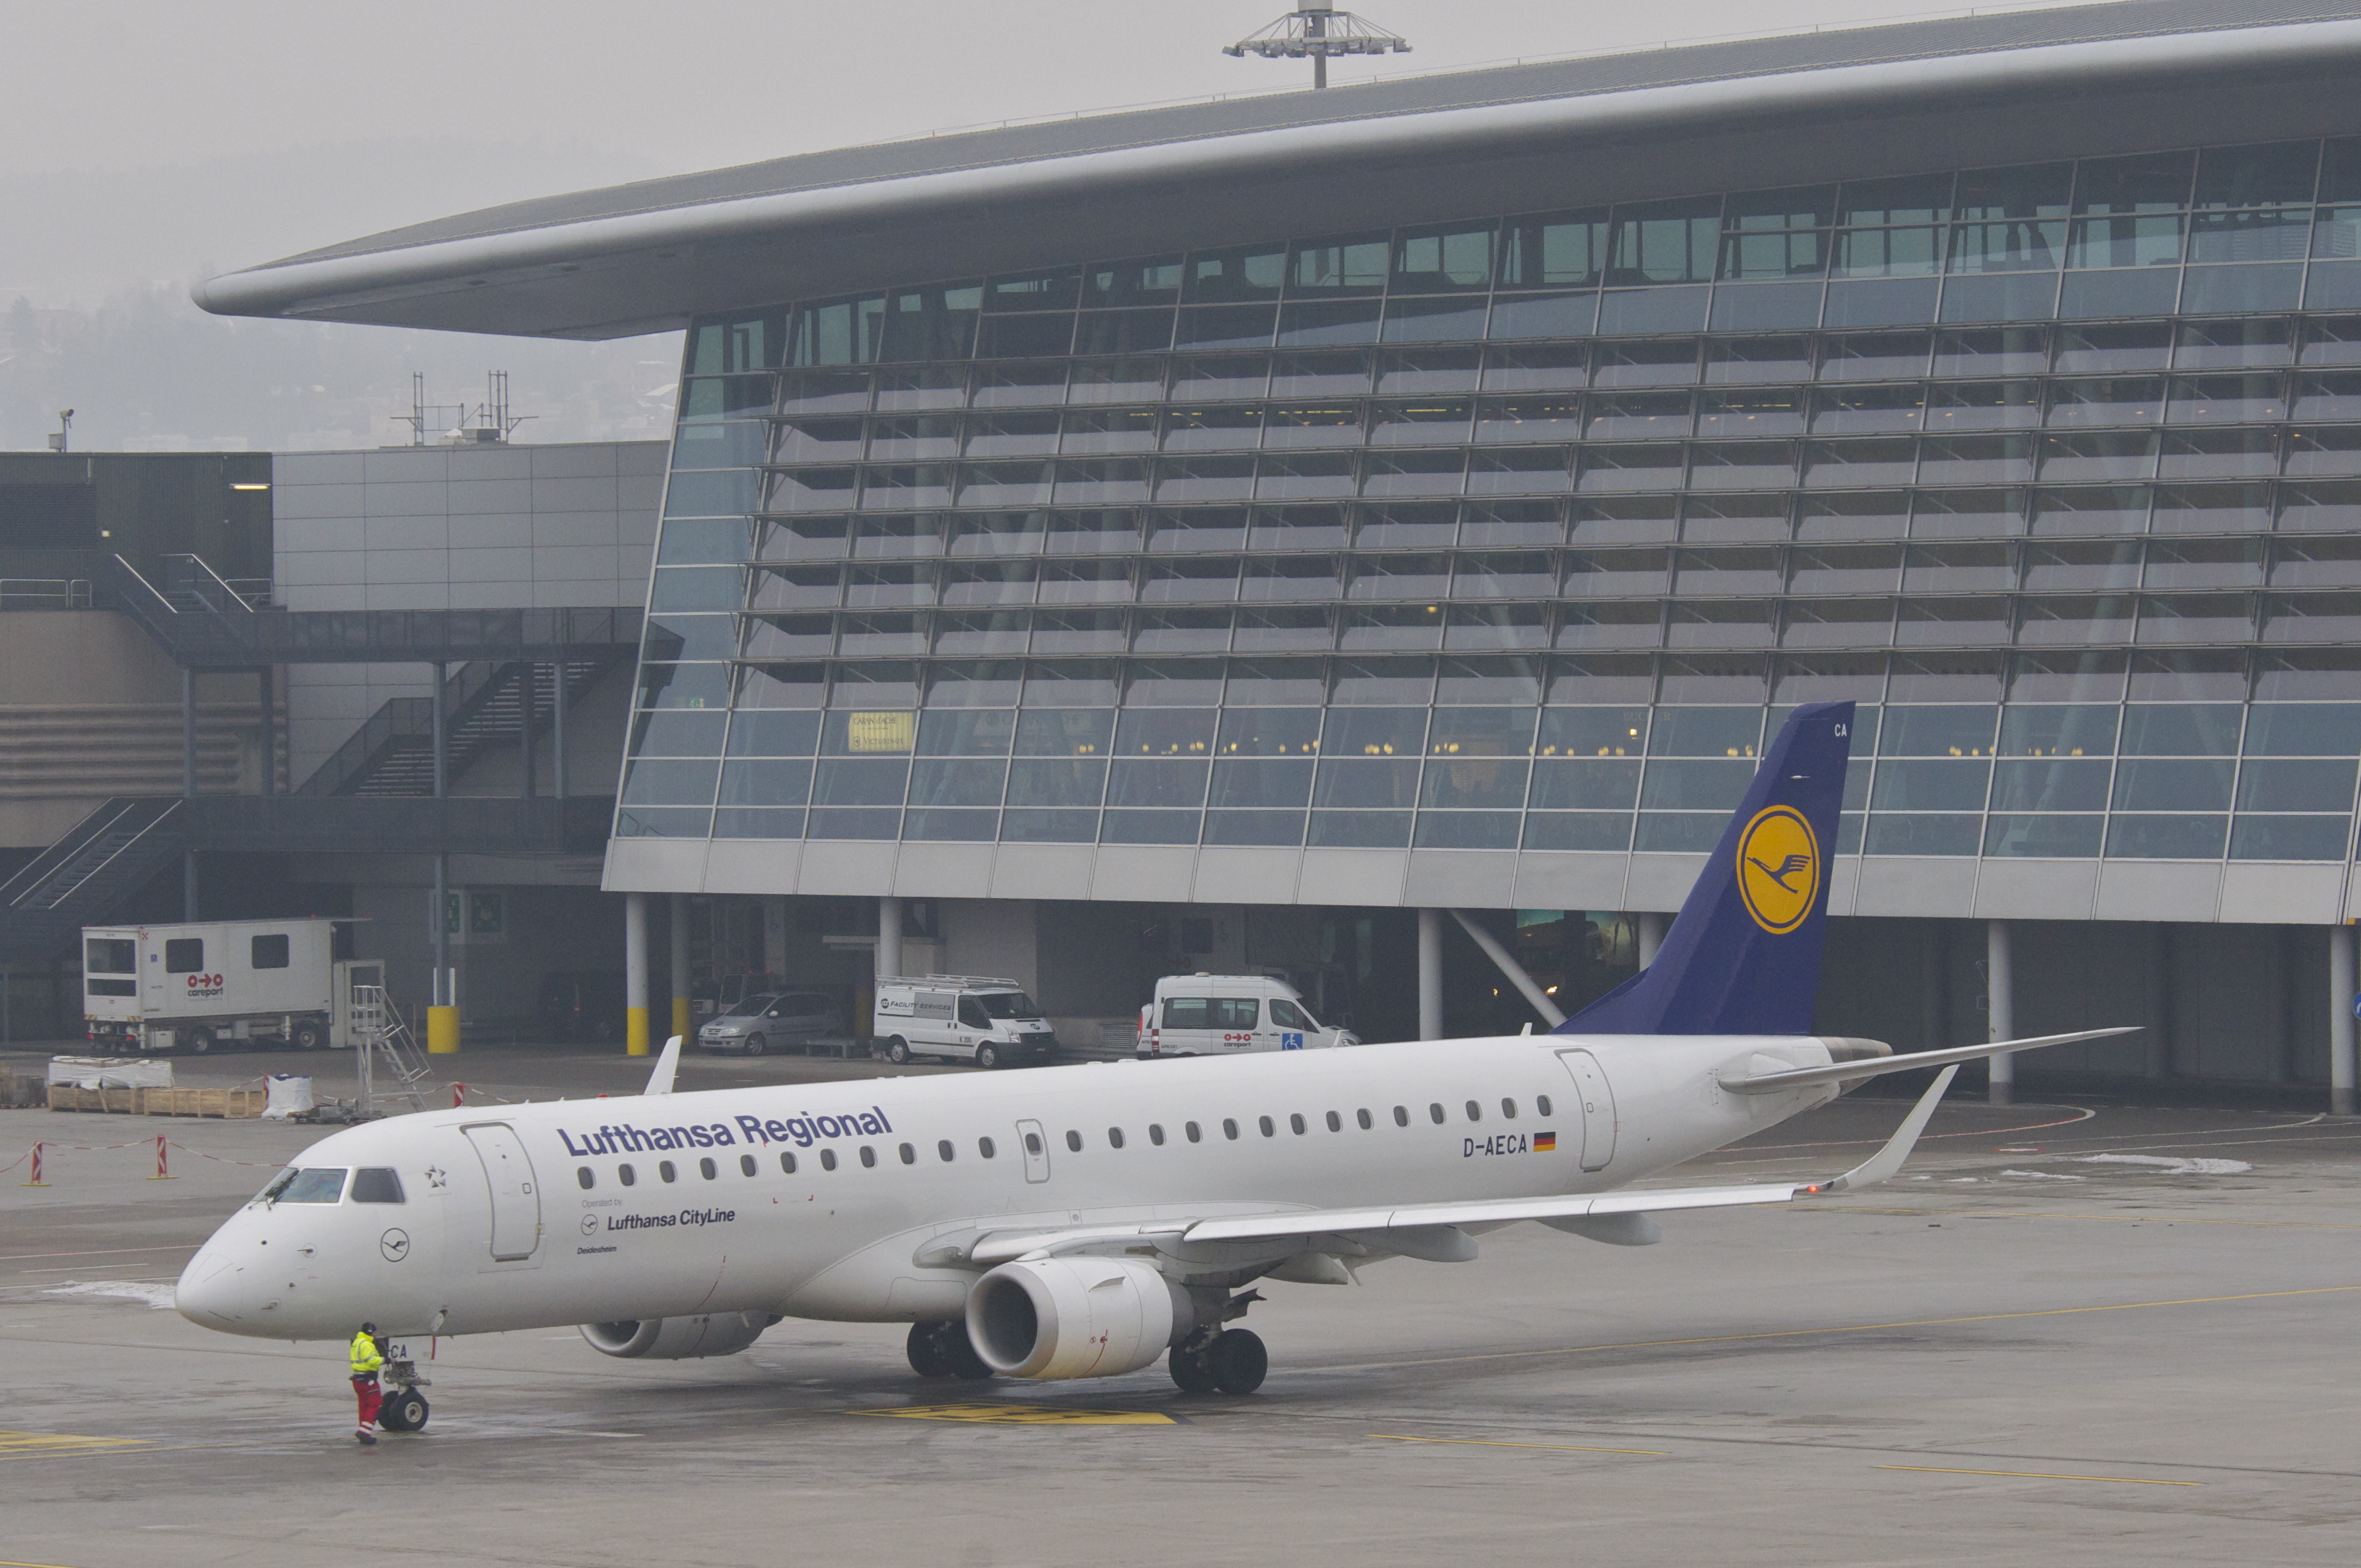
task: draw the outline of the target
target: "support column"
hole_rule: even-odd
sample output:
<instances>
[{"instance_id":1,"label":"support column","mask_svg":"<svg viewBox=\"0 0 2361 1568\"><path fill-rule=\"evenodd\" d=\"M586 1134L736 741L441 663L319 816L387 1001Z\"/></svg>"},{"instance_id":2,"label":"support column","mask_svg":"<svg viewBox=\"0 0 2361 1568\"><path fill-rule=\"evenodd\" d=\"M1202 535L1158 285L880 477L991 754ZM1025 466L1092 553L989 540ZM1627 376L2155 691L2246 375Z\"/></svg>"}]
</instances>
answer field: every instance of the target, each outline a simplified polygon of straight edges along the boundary
<instances>
[{"instance_id":1,"label":"support column","mask_svg":"<svg viewBox=\"0 0 2361 1568\"><path fill-rule=\"evenodd\" d=\"M648 981L646 894L634 891L626 894L625 922L626 960L626 1049L629 1056L643 1057L649 1054Z\"/></svg>"},{"instance_id":2,"label":"support column","mask_svg":"<svg viewBox=\"0 0 2361 1568\"><path fill-rule=\"evenodd\" d=\"M446 666L442 661L432 663L431 718L434 796L439 799L446 796L448 788L447 723L445 686L447 679Z\"/></svg>"},{"instance_id":3,"label":"support column","mask_svg":"<svg viewBox=\"0 0 2361 1568\"><path fill-rule=\"evenodd\" d=\"M902 972L902 945L903 901L896 897L880 897L878 906L878 936L874 959L874 977L899 976Z\"/></svg>"},{"instance_id":4,"label":"support column","mask_svg":"<svg viewBox=\"0 0 2361 1568\"><path fill-rule=\"evenodd\" d=\"M1993 920L1987 923L1988 1043L2015 1038L2013 1011L2013 980L2010 928L2006 921ZM2014 1075L2013 1053L2003 1053L1989 1058L1989 1102L1999 1106L2013 1102Z\"/></svg>"},{"instance_id":5,"label":"support column","mask_svg":"<svg viewBox=\"0 0 2361 1568\"><path fill-rule=\"evenodd\" d=\"M2328 929L2331 1019L2330 1026L2331 1113L2352 1116L2356 1110L2356 1023L2355 1008L2356 987L2356 963L2354 930L2348 926L2333 926Z\"/></svg>"},{"instance_id":6,"label":"support column","mask_svg":"<svg viewBox=\"0 0 2361 1568\"><path fill-rule=\"evenodd\" d=\"M2173 927L2169 922L2156 922L2150 931L2146 989L2147 1030L2144 1038L2146 1076L2152 1080L2162 1080L2172 1075L2172 1045L2173 1036L2171 977Z\"/></svg>"},{"instance_id":7,"label":"support column","mask_svg":"<svg viewBox=\"0 0 2361 1568\"><path fill-rule=\"evenodd\" d=\"M258 670L258 680L260 703L260 743L262 775L260 794L273 795L280 793L278 784L278 745L275 705L275 682L273 667L266 665Z\"/></svg>"},{"instance_id":8,"label":"support column","mask_svg":"<svg viewBox=\"0 0 2361 1568\"><path fill-rule=\"evenodd\" d=\"M520 717L520 797L532 799L537 792L536 763L533 726L538 686L538 666L528 660L522 664L517 679Z\"/></svg>"},{"instance_id":9,"label":"support column","mask_svg":"<svg viewBox=\"0 0 2361 1568\"><path fill-rule=\"evenodd\" d=\"M1444 1014L1441 910L1423 907L1418 911L1417 950L1419 1037L1423 1040L1441 1039L1444 1034Z\"/></svg>"},{"instance_id":10,"label":"support column","mask_svg":"<svg viewBox=\"0 0 2361 1568\"><path fill-rule=\"evenodd\" d=\"M685 1046L690 1034L691 1012L687 919L689 903L686 894L675 894L669 897L669 927L671 1017L671 1033L683 1038Z\"/></svg>"},{"instance_id":11,"label":"support column","mask_svg":"<svg viewBox=\"0 0 2361 1568\"><path fill-rule=\"evenodd\" d=\"M427 1014L427 1043L430 1055L457 1054L461 1038L459 1013L456 996L456 972L450 962L450 940L448 852L438 849L434 857L434 883L431 910L434 954L431 998Z\"/></svg>"},{"instance_id":12,"label":"support column","mask_svg":"<svg viewBox=\"0 0 2361 1568\"><path fill-rule=\"evenodd\" d=\"M553 773L554 794L561 801L569 794L569 775L566 751L566 714L569 694L567 666L562 662L554 666L555 681L553 719Z\"/></svg>"},{"instance_id":13,"label":"support column","mask_svg":"<svg viewBox=\"0 0 2361 1568\"><path fill-rule=\"evenodd\" d=\"M1644 970L1652 965L1660 950L1668 924L1665 915L1656 912L1642 912L1637 917L1637 963L1639 969Z\"/></svg>"},{"instance_id":14,"label":"support column","mask_svg":"<svg viewBox=\"0 0 2361 1568\"><path fill-rule=\"evenodd\" d=\"M196 727L196 678L194 670L184 667L181 672L182 799L192 801L198 792L198 773ZM199 919L199 891L196 851L192 848L183 850L183 921L194 922Z\"/></svg>"}]
</instances>

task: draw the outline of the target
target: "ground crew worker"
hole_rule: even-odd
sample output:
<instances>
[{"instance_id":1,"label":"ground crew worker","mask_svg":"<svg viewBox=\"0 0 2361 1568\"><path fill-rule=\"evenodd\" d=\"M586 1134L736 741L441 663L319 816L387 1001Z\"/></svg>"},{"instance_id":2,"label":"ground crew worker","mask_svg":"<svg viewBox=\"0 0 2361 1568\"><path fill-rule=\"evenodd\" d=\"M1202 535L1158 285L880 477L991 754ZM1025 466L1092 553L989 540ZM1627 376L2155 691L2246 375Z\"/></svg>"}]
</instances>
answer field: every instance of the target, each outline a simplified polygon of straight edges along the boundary
<instances>
[{"instance_id":1,"label":"ground crew worker","mask_svg":"<svg viewBox=\"0 0 2361 1568\"><path fill-rule=\"evenodd\" d=\"M384 1362L374 1322L364 1322L350 1345L349 1355L352 1385L358 1402L358 1418L355 1436L364 1445L374 1445L378 1440L374 1430L383 1398L378 1375Z\"/></svg>"}]
</instances>

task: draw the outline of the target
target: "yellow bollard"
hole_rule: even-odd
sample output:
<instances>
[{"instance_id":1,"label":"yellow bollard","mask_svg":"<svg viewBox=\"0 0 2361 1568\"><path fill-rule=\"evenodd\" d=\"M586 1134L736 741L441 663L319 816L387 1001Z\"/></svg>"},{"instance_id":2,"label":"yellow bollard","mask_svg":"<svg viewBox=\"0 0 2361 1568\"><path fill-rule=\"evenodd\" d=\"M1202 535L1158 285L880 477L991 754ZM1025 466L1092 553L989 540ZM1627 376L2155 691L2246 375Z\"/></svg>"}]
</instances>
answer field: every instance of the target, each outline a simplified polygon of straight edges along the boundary
<instances>
[{"instance_id":1,"label":"yellow bollard","mask_svg":"<svg viewBox=\"0 0 2361 1568\"><path fill-rule=\"evenodd\" d=\"M458 1054L461 1044L459 1011L456 1006L430 1006L427 1010L427 1042L430 1054Z\"/></svg>"},{"instance_id":2,"label":"yellow bollard","mask_svg":"<svg viewBox=\"0 0 2361 1568\"><path fill-rule=\"evenodd\" d=\"M627 1008L627 1056L644 1057L650 1053L648 1008L642 1006Z\"/></svg>"},{"instance_id":3,"label":"yellow bollard","mask_svg":"<svg viewBox=\"0 0 2361 1568\"><path fill-rule=\"evenodd\" d=\"M671 999L672 1034L686 1037L690 1033L690 998L676 995Z\"/></svg>"}]
</instances>

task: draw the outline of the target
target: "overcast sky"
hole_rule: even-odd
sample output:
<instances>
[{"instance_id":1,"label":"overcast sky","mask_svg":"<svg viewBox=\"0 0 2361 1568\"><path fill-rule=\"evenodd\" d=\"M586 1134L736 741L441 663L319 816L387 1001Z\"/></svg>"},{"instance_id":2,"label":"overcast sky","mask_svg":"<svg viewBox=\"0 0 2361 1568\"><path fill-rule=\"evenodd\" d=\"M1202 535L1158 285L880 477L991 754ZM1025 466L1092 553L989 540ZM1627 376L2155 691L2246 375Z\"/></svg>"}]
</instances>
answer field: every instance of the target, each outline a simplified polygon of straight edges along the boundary
<instances>
[{"instance_id":1,"label":"overcast sky","mask_svg":"<svg viewBox=\"0 0 2361 1568\"><path fill-rule=\"evenodd\" d=\"M1227 59L1218 49L1281 15L1287 0L903 0L893 5L772 0L414 0L364 5L323 0L5 0L6 83L0 110L0 304L23 294L40 305L91 304L130 285L187 280L340 239L510 199L1019 117L1287 86L1305 79L1304 63ZM1696 38L1961 11L1920 0L1664 0L1635 6L1543 0L1370 0L1364 16L1412 39L1415 53L1334 70L1334 82Z\"/></svg>"}]
</instances>

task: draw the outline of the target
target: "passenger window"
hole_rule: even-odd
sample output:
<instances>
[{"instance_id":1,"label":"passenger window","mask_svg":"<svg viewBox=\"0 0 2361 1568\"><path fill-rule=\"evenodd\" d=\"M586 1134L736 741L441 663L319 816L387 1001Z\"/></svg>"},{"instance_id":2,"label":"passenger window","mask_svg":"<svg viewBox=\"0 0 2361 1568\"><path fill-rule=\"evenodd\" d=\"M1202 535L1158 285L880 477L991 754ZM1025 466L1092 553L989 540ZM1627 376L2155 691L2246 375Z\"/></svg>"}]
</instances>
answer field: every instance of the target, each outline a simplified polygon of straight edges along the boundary
<instances>
[{"instance_id":1,"label":"passenger window","mask_svg":"<svg viewBox=\"0 0 2361 1568\"><path fill-rule=\"evenodd\" d=\"M699 1159L699 1173L703 1179L711 1180L718 1179L718 1168L715 1161L709 1157L704 1157Z\"/></svg>"},{"instance_id":2,"label":"passenger window","mask_svg":"<svg viewBox=\"0 0 2361 1568\"><path fill-rule=\"evenodd\" d=\"M1300 1113L1291 1113L1289 1119L1292 1133L1298 1135L1303 1135L1307 1130L1307 1124L1303 1116Z\"/></svg>"},{"instance_id":3,"label":"passenger window","mask_svg":"<svg viewBox=\"0 0 2361 1568\"><path fill-rule=\"evenodd\" d=\"M1356 1112L1356 1121L1359 1127L1363 1130L1370 1130L1373 1125L1373 1120L1371 1113L1364 1107Z\"/></svg>"},{"instance_id":4,"label":"passenger window","mask_svg":"<svg viewBox=\"0 0 2361 1568\"><path fill-rule=\"evenodd\" d=\"M1266 1115L1257 1118L1258 1126L1262 1135L1268 1138L1275 1135L1275 1124L1269 1116Z\"/></svg>"},{"instance_id":5,"label":"passenger window","mask_svg":"<svg viewBox=\"0 0 2361 1568\"><path fill-rule=\"evenodd\" d=\"M1027 1133L1023 1135L1027 1154L1038 1156L1043 1152L1043 1146L1038 1134Z\"/></svg>"},{"instance_id":6,"label":"passenger window","mask_svg":"<svg viewBox=\"0 0 2361 1568\"><path fill-rule=\"evenodd\" d=\"M1466 1102L1465 1108L1467 1118L1471 1123L1480 1122L1481 1114L1481 1109L1479 1103L1473 1099Z\"/></svg>"},{"instance_id":7,"label":"passenger window","mask_svg":"<svg viewBox=\"0 0 2361 1568\"><path fill-rule=\"evenodd\" d=\"M824 1171L834 1171L837 1168L837 1158L834 1149L824 1148L820 1152L820 1163Z\"/></svg>"},{"instance_id":8,"label":"passenger window","mask_svg":"<svg viewBox=\"0 0 2361 1568\"><path fill-rule=\"evenodd\" d=\"M867 1168L873 1168L876 1163L875 1150L870 1146L861 1146L859 1152L862 1165Z\"/></svg>"},{"instance_id":9,"label":"passenger window","mask_svg":"<svg viewBox=\"0 0 2361 1568\"><path fill-rule=\"evenodd\" d=\"M797 1168L796 1157L792 1152L783 1151L780 1156L780 1165L784 1174L791 1175L796 1174Z\"/></svg>"},{"instance_id":10,"label":"passenger window","mask_svg":"<svg viewBox=\"0 0 2361 1568\"><path fill-rule=\"evenodd\" d=\"M1191 1121L1184 1124L1184 1135L1190 1143L1194 1144L1201 1141L1201 1130L1198 1123Z\"/></svg>"},{"instance_id":11,"label":"passenger window","mask_svg":"<svg viewBox=\"0 0 2361 1568\"><path fill-rule=\"evenodd\" d=\"M1343 1125L1339 1113L1332 1110L1326 1113L1325 1119L1328 1129L1332 1132L1340 1132Z\"/></svg>"},{"instance_id":12,"label":"passenger window","mask_svg":"<svg viewBox=\"0 0 2361 1568\"><path fill-rule=\"evenodd\" d=\"M634 1168L629 1164L624 1164L618 1167L618 1175L620 1185L630 1187L635 1184L636 1175Z\"/></svg>"},{"instance_id":13,"label":"passenger window","mask_svg":"<svg viewBox=\"0 0 2361 1568\"><path fill-rule=\"evenodd\" d=\"M981 1157L988 1160L995 1157L995 1146L993 1139L987 1136L979 1138L978 1146Z\"/></svg>"},{"instance_id":14,"label":"passenger window","mask_svg":"<svg viewBox=\"0 0 2361 1568\"><path fill-rule=\"evenodd\" d=\"M204 945L201 938L167 939L164 945L165 966L167 972L175 974L202 972L204 969Z\"/></svg>"},{"instance_id":15,"label":"passenger window","mask_svg":"<svg viewBox=\"0 0 2361 1568\"><path fill-rule=\"evenodd\" d=\"M740 1157L740 1166L742 1175L748 1178L757 1176L758 1167L755 1157L751 1154L744 1154Z\"/></svg>"},{"instance_id":16,"label":"passenger window","mask_svg":"<svg viewBox=\"0 0 2361 1568\"><path fill-rule=\"evenodd\" d=\"M1234 1141L1240 1136L1235 1120L1224 1118L1222 1124L1223 1129L1226 1139Z\"/></svg>"},{"instance_id":17,"label":"passenger window","mask_svg":"<svg viewBox=\"0 0 2361 1568\"><path fill-rule=\"evenodd\" d=\"M954 1160L955 1153L954 1146L948 1140L939 1141L938 1150L939 1158L943 1163L950 1163Z\"/></svg>"},{"instance_id":18,"label":"passenger window","mask_svg":"<svg viewBox=\"0 0 2361 1568\"><path fill-rule=\"evenodd\" d=\"M915 1165L917 1157L914 1146L906 1142L898 1146L898 1153L901 1162L906 1166Z\"/></svg>"},{"instance_id":19,"label":"passenger window","mask_svg":"<svg viewBox=\"0 0 2361 1568\"><path fill-rule=\"evenodd\" d=\"M1205 998L1167 998L1164 1008L1162 1027L1169 1029L1206 1029L1213 1026L1212 1020L1213 1001Z\"/></svg>"},{"instance_id":20,"label":"passenger window","mask_svg":"<svg viewBox=\"0 0 2361 1568\"><path fill-rule=\"evenodd\" d=\"M1213 1001L1214 1026L1226 1030L1249 1030L1256 1027L1259 1013L1259 1002L1252 998L1224 998Z\"/></svg>"},{"instance_id":21,"label":"passenger window","mask_svg":"<svg viewBox=\"0 0 2361 1568\"><path fill-rule=\"evenodd\" d=\"M1504 1098L1501 1102L1501 1109L1504 1119L1514 1120L1517 1115L1517 1110L1516 1103L1513 1099Z\"/></svg>"},{"instance_id":22,"label":"passenger window","mask_svg":"<svg viewBox=\"0 0 2361 1568\"><path fill-rule=\"evenodd\" d=\"M1165 1132L1160 1124L1151 1124L1148 1129L1148 1133L1151 1144L1160 1147L1166 1141Z\"/></svg>"},{"instance_id":23,"label":"passenger window","mask_svg":"<svg viewBox=\"0 0 2361 1568\"><path fill-rule=\"evenodd\" d=\"M593 1190L595 1186L595 1176L591 1168L582 1167L577 1168L577 1184L584 1190Z\"/></svg>"},{"instance_id":24,"label":"passenger window","mask_svg":"<svg viewBox=\"0 0 2361 1568\"><path fill-rule=\"evenodd\" d=\"M1410 1124L1410 1117L1406 1107L1398 1104L1393 1110L1393 1117L1398 1126L1407 1127Z\"/></svg>"},{"instance_id":25,"label":"passenger window","mask_svg":"<svg viewBox=\"0 0 2361 1568\"><path fill-rule=\"evenodd\" d=\"M661 1180L666 1183L674 1183L676 1179L676 1168L672 1161L660 1161L658 1170Z\"/></svg>"},{"instance_id":26,"label":"passenger window","mask_svg":"<svg viewBox=\"0 0 2361 1568\"><path fill-rule=\"evenodd\" d=\"M1544 1118L1553 1114L1552 1102L1548 1095L1539 1095L1535 1102L1537 1113Z\"/></svg>"},{"instance_id":27,"label":"passenger window","mask_svg":"<svg viewBox=\"0 0 2361 1568\"><path fill-rule=\"evenodd\" d=\"M1439 1102L1431 1102L1430 1109L1431 1119L1436 1124L1443 1124L1446 1119L1444 1108Z\"/></svg>"},{"instance_id":28,"label":"passenger window","mask_svg":"<svg viewBox=\"0 0 2361 1568\"><path fill-rule=\"evenodd\" d=\"M284 934L253 936L250 940L250 968L256 970L290 968L290 938Z\"/></svg>"},{"instance_id":29,"label":"passenger window","mask_svg":"<svg viewBox=\"0 0 2361 1568\"><path fill-rule=\"evenodd\" d=\"M384 1168L362 1168L356 1172L350 1194L352 1201L358 1203L401 1204L404 1201L403 1190L397 1171Z\"/></svg>"},{"instance_id":30,"label":"passenger window","mask_svg":"<svg viewBox=\"0 0 2361 1568\"><path fill-rule=\"evenodd\" d=\"M1080 1152L1082 1147L1082 1140L1080 1132L1069 1129L1065 1135L1065 1141L1071 1152Z\"/></svg>"},{"instance_id":31,"label":"passenger window","mask_svg":"<svg viewBox=\"0 0 2361 1568\"><path fill-rule=\"evenodd\" d=\"M1111 1148L1119 1150L1124 1147L1125 1141L1122 1130L1118 1127L1108 1127L1107 1132L1108 1142Z\"/></svg>"}]
</instances>

